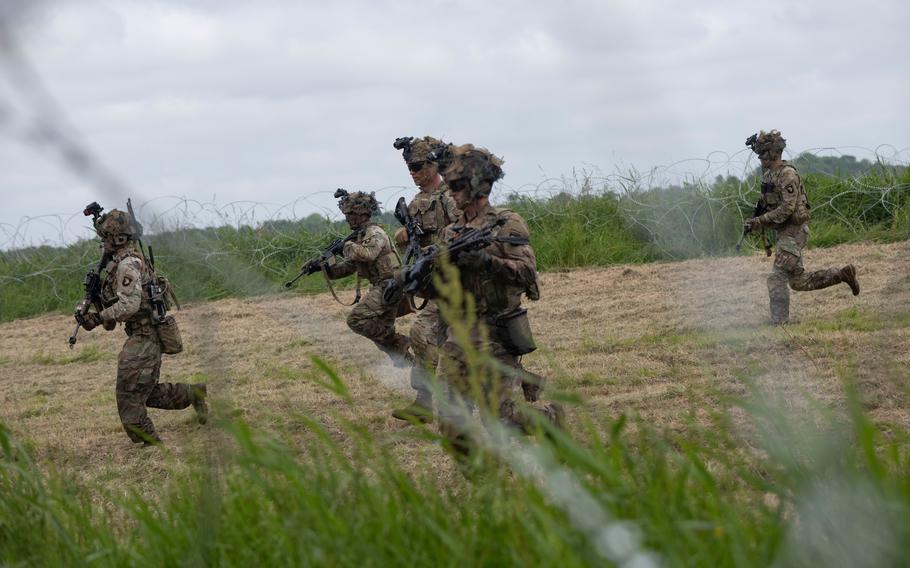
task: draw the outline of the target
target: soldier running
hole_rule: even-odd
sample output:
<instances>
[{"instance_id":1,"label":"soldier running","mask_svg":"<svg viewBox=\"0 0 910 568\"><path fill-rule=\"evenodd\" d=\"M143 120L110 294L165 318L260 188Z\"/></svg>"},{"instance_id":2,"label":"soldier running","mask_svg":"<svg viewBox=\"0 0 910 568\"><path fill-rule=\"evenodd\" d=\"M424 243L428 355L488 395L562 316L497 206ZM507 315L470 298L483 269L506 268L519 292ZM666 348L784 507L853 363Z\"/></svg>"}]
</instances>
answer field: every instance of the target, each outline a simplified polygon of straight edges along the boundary
<instances>
[{"instance_id":1,"label":"soldier running","mask_svg":"<svg viewBox=\"0 0 910 568\"><path fill-rule=\"evenodd\" d=\"M773 269L767 280L770 302L771 323L778 325L789 323L790 288L797 291L807 291L825 288L844 282L851 288L853 295L859 295L860 289L854 265L849 264L841 268L831 268L808 272L803 267L803 255L809 235L809 204L805 188L797 170L793 165L782 159L782 152L787 142L776 129L767 133L763 131L750 137L745 143L759 156L762 169L762 187L761 204L766 212L745 222L744 229L749 232L766 227L777 231L777 241Z\"/></svg>"},{"instance_id":2,"label":"soldier running","mask_svg":"<svg viewBox=\"0 0 910 568\"><path fill-rule=\"evenodd\" d=\"M162 344L153 315L148 288L152 275L134 244L140 230L127 213L115 209L96 218L94 224L97 234L103 239L103 252L109 260L104 268L106 273L101 288L101 304L104 308L99 312L86 312L86 305L77 306L77 318L84 329L89 330L101 325L107 330L113 330L118 323L123 323L127 338L118 357L116 397L119 416L126 433L134 443L157 444L161 441L147 412L146 407L170 410L184 409L192 405L200 424L207 422L206 384L160 383L159 379L162 356Z\"/></svg>"},{"instance_id":3,"label":"soldier running","mask_svg":"<svg viewBox=\"0 0 910 568\"><path fill-rule=\"evenodd\" d=\"M454 221L459 212L438 170L435 157L446 145L439 140L428 136L417 140L409 137L395 139L394 148L403 150L403 157L414 183L420 190L408 205L408 212L417 222L421 231L420 246L425 247L439 242L443 229ZM438 349L445 336L445 325L440 315L438 306L434 300L428 298L411 326L410 340L415 359L410 378L410 385L416 392L416 398L410 405L395 410L392 415L399 420L417 420L425 423L433 420L433 398L429 385L431 372L435 371L438 361ZM396 244L402 251L408 242L408 235L402 226L395 234Z\"/></svg>"}]
</instances>

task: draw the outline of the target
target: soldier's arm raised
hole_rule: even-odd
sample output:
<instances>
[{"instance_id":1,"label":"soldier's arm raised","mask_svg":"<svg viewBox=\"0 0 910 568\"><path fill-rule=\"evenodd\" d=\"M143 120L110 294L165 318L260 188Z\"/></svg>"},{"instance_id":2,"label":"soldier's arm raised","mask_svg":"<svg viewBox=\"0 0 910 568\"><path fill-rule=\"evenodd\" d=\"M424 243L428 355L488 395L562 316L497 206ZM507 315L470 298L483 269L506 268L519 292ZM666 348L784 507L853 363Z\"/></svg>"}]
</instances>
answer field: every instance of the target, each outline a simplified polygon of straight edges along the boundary
<instances>
[{"instance_id":1,"label":"soldier's arm raised","mask_svg":"<svg viewBox=\"0 0 910 568\"><path fill-rule=\"evenodd\" d=\"M333 265L326 265L326 271L330 279L339 279L354 274L356 271L356 266L351 262L347 260L343 260L343 261Z\"/></svg>"},{"instance_id":2,"label":"soldier's arm raised","mask_svg":"<svg viewBox=\"0 0 910 568\"><path fill-rule=\"evenodd\" d=\"M142 298L142 281L141 277L142 261L134 257L128 257L117 264L115 290L118 299L115 303L100 312L103 322L123 321L127 320L139 310Z\"/></svg>"},{"instance_id":3,"label":"soldier's arm raised","mask_svg":"<svg viewBox=\"0 0 910 568\"><path fill-rule=\"evenodd\" d=\"M799 177L794 168L789 166L784 166L778 178L777 183L781 193L782 197L781 203L774 209L765 213L758 218L763 226L784 223L791 217L796 210L798 203L800 182Z\"/></svg>"},{"instance_id":4,"label":"soldier's arm raised","mask_svg":"<svg viewBox=\"0 0 910 568\"><path fill-rule=\"evenodd\" d=\"M371 262L377 259L386 246L391 247L388 237L380 226L372 225L366 229L364 237L360 244L352 241L345 244L344 249L344 257L350 261L359 262Z\"/></svg>"},{"instance_id":5,"label":"soldier's arm raised","mask_svg":"<svg viewBox=\"0 0 910 568\"><path fill-rule=\"evenodd\" d=\"M535 284L537 280L536 265L536 256L530 244L516 244L497 242L488 248L489 259L488 271L498 278L517 286L524 287L529 287ZM529 231L527 225L522 218L515 214L509 214L506 223L499 232L499 236L529 239Z\"/></svg>"}]
</instances>

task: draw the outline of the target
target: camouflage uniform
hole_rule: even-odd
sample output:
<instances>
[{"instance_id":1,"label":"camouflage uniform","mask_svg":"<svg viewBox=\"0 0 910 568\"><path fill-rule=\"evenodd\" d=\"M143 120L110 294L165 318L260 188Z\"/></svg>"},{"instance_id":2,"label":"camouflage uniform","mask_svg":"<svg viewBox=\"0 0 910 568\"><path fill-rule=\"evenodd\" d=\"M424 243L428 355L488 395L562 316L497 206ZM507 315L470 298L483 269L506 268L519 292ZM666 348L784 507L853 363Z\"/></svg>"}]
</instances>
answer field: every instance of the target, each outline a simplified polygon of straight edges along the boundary
<instances>
[{"instance_id":1,"label":"camouflage uniform","mask_svg":"<svg viewBox=\"0 0 910 568\"><path fill-rule=\"evenodd\" d=\"M330 279L337 279L357 273L359 277L368 280L371 286L364 298L356 304L347 318L347 324L352 331L373 341L379 349L388 354L397 365L405 363L412 358L408 350L409 340L405 335L396 332L395 322L398 312L398 305L388 306L383 303L382 296L386 284L394 275L394 270L400 266L400 261L392 246L391 241L381 226L375 223L369 223L363 228L363 232L355 239L344 245L342 262L325 267ZM350 197L356 199L363 194L357 192Z\"/></svg>"},{"instance_id":2,"label":"camouflage uniform","mask_svg":"<svg viewBox=\"0 0 910 568\"><path fill-rule=\"evenodd\" d=\"M438 349L445 336L445 325L435 301L428 298L413 322L409 335L415 361L411 371L410 384L417 394L413 405L393 411L393 416L400 419L416 418L423 421L432 420L433 405L431 392L429 388L430 374L438 365ZM454 222L459 211L443 181L435 190L418 192L408 206L409 213L417 222L423 232L419 243L422 248L438 242L445 227ZM404 147L403 158L409 166L434 160L433 152L443 146L442 142L429 136L422 139L412 140ZM403 227L396 232L396 243L401 251L407 244L407 235Z\"/></svg>"},{"instance_id":3,"label":"camouflage uniform","mask_svg":"<svg viewBox=\"0 0 910 568\"><path fill-rule=\"evenodd\" d=\"M809 204L806 191L798 172L794 166L785 161L778 161L773 167L763 168L761 202L766 212L750 221L753 227L770 228L777 232L773 270L766 280L769 293L771 321L777 325L789 322L789 288L798 291L810 291L829 287L841 283L847 283L855 295L860 292L854 265L847 265L841 268L830 268L808 272L803 267L803 256L809 234ZM783 150L785 141L777 131L759 134L752 147L758 153Z\"/></svg>"},{"instance_id":4,"label":"camouflage uniform","mask_svg":"<svg viewBox=\"0 0 910 568\"><path fill-rule=\"evenodd\" d=\"M508 370L502 373L497 368L485 367L482 371L482 388L486 397L494 395L498 401L498 416L502 423L530 432L533 421L523 408L522 379L526 374L502 324L502 316L513 313L520 308L522 294L535 301L540 297L536 267L536 257L531 245L495 242L481 252L458 257L461 287L474 298L477 322L469 334L472 346L485 353ZM441 406L439 411L442 432L452 443L458 453L468 453L470 449L465 421L468 417L457 409L461 403L472 409L468 364L464 351L458 343L454 330L449 327L443 345L437 374L449 390L450 404ZM469 218L464 212L444 232L447 241L466 228L481 228L498 219L504 219L505 223L497 229L497 235L529 239L529 229L523 218L513 211L496 208L488 204ZM487 151L468 146L459 147L453 162L447 168L445 178L451 184L454 179L471 177L471 161L492 161L497 169L501 161ZM563 418L562 409L555 403L546 404L536 401L527 403L551 423L561 426ZM472 192L485 196L489 194L492 183L502 175L500 169L498 175L484 174L487 178L474 176Z\"/></svg>"},{"instance_id":5,"label":"camouflage uniform","mask_svg":"<svg viewBox=\"0 0 910 568\"><path fill-rule=\"evenodd\" d=\"M145 408L184 409L192 405L196 410L199 421L204 422L206 418L205 396L206 384L160 383L161 348L157 330L152 319L152 311L146 287L152 276L131 242L124 245L114 247L112 258L106 266L106 275L102 285L101 300L104 309L98 314L105 329L113 329L117 322L123 323L128 337L119 355L116 386L116 399L121 423L132 442L152 443L161 441ZM98 221L102 238L111 238L109 226L117 226L118 216L125 216L121 211L113 210Z\"/></svg>"}]
</instances>

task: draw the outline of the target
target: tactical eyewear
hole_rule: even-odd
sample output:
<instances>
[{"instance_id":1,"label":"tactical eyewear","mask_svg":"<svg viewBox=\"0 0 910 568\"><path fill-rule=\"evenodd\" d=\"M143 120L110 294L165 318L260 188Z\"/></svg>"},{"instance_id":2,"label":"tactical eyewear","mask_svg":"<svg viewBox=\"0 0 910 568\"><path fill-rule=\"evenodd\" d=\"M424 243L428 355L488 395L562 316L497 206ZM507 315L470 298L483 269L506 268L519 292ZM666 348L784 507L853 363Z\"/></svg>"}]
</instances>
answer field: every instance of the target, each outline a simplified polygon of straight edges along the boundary
<instances>
[{"instance_id":1,"label":"tactical eyewear","mask_svg":"<svg viewBox=\"0 0 910 568\"><path fill-rule=\"evenodd\" d=\"M408 169L412 172L417 172L423 169L426 164L426 161L420 161L418 162L413 162L407 164Z\"/></svg>"}]
</instances>

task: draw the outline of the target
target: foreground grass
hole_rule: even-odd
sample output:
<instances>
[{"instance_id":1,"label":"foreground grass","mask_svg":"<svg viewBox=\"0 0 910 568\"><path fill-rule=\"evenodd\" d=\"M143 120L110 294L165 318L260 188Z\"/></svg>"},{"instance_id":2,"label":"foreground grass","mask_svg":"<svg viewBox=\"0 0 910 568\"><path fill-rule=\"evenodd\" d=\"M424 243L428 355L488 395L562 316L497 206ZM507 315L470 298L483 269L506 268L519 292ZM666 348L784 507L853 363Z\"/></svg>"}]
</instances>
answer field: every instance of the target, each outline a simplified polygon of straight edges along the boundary
<instances>
[{"instance_id":1,"label":"foreground grass","mask_svg":"<svg viewBox=\"0 0 910 568\"><path fill-rule=\"evenodd\" d=\"M36 439L34 454L5 432L0 440L0 564L55 565L545 565L900 566L910 544L910 446L906 426L906 344L908 320L904 272L895 280L882 274L901 259L902 247L888 246L888 262L871 260L883 252L869 251L863 303L848 305L849 292L799 296L800 322L788 328L761 326L755 318L708 311L702 303L743 303L750 293L736 277L726 283L717 276L755 258L654 265L652 278L610 269L618 304L607 303L581 275L546 275L591 316L571 318L574 328L556 322L565 309L543 304L534 331L567 371L550 373L553 388L577 392L582 401L569 409L572 436L538 436L535 443L486 441L490 457L470 480L460 477L437 446L434 432L390 423L388 409L403 398L380 385L371 366L372 349L336 350L345 325L337 307L301 297L206 303L186 311L189 352L168 362L169 371L211 382L237 407L215 409L224 422L204 429L188 424L190 411L155 416L172 450L129 448L117 426L110 379L121 336L87 334L81 351L35 349L32 337L50 337L54 317L7 325L13 344L3 371L33 380L34 400L22 400L24 387L8 384L9 426ZM691 295L650 295L651 286L675 277L694 284L700 273L711 273L710 287L693 289ZM243 362L224 376L217 362L206 358L205 330L219 329L208 346L219 359ZM327 365L312 365L311 353L346 362L342 380ZM91 441L82 445L61 435L62 423ZM823 395L805 403L794 400L803 392ZM58 380L78 380L76 391ZM662 312L661 297L676 309Z\"/></svg>"},{"instance_id":2,"label":"foreground grass","mask_svg":"<svg viewBox=\"0 0 910 568\"><path fill-rule=\"evenodd\" d=\"M743 452L744 442L721 415L707 428L693 427L684 435L661 433L640 422L631 432L624 417L602 423L590 417L574 439L555 431L532 446L518 440L487 445L490 457L475 476L441 488L430 477L404 471L389 451L389 441L380 441L352 423L344 423L345 448L318 422L302 414L304 454L293 447L301 441L255 431L240 420L221 424L226 440L202 455L195 465L162 485L157 496L115 495L99 506L92 489L37 467L28 449L0 427L0 562L6 565L92 566L199 565L493 566L514 565L659 565L766 566L771 564L813 566L896 566L910 554L910 462L903 433L884 436L868 419L851 394L846 415L813 420L789 418L767 397L752 397L746 408L758 432L749 442L757 451ZM416 436L434 437L423 429Z\"/></svg>"}]
</instances>

